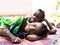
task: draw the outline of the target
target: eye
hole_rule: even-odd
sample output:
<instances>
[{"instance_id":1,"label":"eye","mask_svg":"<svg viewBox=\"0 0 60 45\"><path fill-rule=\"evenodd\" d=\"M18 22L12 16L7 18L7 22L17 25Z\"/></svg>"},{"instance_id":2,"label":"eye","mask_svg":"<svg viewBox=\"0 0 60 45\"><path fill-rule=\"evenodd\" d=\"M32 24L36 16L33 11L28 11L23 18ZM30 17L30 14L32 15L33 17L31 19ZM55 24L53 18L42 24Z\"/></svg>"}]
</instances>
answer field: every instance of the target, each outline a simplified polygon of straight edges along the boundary
<instances>
[{"instance_id":1,"label":"eye","mask_svg":"<svg viewBox=\"0 0 60 45\"><path fill-rule=\"evenodd\" d=\"M35 27L36 27L36 25L32 25Z\"/></svg>"},{"instance_id":2,"label":"eye","mask_svg":"<svg viewBox=\"0 0 60 45\"><path fill-rule=\"evenodd\" d=\"M31 25L34 27L37 25L33 24Z\"/></svg>"}]
</instances>

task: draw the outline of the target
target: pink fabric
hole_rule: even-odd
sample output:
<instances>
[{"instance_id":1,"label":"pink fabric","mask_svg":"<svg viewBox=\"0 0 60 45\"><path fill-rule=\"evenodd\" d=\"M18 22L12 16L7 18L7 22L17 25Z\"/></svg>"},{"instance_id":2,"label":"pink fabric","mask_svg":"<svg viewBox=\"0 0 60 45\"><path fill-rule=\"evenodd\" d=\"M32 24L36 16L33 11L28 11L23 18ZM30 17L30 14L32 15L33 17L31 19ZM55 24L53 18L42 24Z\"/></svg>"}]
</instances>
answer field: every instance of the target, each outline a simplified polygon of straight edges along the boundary
<instances>
[{"instance_id":1,"label":"pink fabric","mask_svg":"<svg viewBox=\"0 0 60 45\"><path fill-rule=\"evenodd\" d=\"M25 39L21 39L21 43L19 44L13 44L16 45L45 45L49 43L50 43L54 36L55 35L49 35L47 38L40 40L32 42L29 41ZM6 45L4 44L9 45L13 45L9 40L7 37L0 37L0 45Z\"/></svg>"},{"instance_id":2,"label":"pink fabric","mask_svg":"<svg viewBox=\"0 0 60 45\"><path fill-rule=\"evenodd\" d=\"M6 37L1 37L0 35L0 45L51 45L53 41L56 37L58 37L59 34L60 36L60 29L57 29L57 34L55 35L48 35L46 39L45 37L44 39L32 42L29 41L25 39L21 39L21 43L19 44L12 44L10 40L11 39L9 39Z\"/></svg>"}]
</instances>

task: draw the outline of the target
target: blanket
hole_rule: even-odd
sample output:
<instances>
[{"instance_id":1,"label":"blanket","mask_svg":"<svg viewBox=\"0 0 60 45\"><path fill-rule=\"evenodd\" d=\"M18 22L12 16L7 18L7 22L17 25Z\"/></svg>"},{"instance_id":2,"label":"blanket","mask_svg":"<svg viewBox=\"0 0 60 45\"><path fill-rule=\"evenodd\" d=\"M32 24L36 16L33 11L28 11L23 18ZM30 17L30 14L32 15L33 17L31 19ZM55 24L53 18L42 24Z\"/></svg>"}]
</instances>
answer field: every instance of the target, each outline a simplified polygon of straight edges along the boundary
<instances>
[{"instance_id":1,"label":"blanket","mask_svg":"<svg viewBox=\"0 0 60 45\"><path fill-rule=\"evenodd\" d=\"M0 36L0 45L54 45L54 43L56 39L56 38L60 36L60 32L59 34L60 30L60 29L58 29L56 35L48 35L47 38L42 39L37 41L31 42L25 39L21 39L21 43L17 44L13 44L10 40L9 38Z\"/></svg>"}]
</instances>

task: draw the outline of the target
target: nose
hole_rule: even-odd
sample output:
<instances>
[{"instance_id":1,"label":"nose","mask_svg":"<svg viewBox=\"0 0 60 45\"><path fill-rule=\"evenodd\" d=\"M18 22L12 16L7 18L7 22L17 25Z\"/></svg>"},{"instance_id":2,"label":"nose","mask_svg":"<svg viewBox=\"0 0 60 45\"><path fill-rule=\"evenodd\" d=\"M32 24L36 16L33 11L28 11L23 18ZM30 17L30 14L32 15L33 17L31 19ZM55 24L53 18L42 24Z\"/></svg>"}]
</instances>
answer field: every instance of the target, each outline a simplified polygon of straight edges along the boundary
<instances>
[{"instance_id":1,"label":"nose","mask_svg":"<svg viewBox=\"0 0 60 45\"><path fill-rule=\"evenodd\" d=\"M33 16L34 20L36 17L37 16Z\"/></svg>"},{"instance_id":2,"label":"nose","mask_svg":"<svg viewBox=\"0 0 60 45\"><path fill-rule=\"evenodd\" d=\"M35 27L31 26L30 25L30 29L35 29Z\"/></svg>"}]
</instances>

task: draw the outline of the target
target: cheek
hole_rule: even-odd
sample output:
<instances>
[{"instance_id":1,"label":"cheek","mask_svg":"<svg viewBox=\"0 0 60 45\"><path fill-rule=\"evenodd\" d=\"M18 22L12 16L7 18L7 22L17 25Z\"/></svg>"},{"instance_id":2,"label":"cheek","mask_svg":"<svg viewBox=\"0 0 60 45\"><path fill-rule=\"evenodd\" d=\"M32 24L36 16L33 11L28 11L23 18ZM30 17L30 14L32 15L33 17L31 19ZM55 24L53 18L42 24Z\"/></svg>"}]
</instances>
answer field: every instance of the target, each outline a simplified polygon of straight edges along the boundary
<instances>
[{"instance_id":1,"label":"cheek","mask_svg":"<svg viewBox=\"0 0 60 45\"><path fill-rule=\"evenodd\" d=\"M34 32L37 34L39 34L41 32L37 30L37 31Z\"/></svg>"},{"instance_id":2,"label":"cheek","mask_svg":"<svg viewBox=\"0 0 60 45\"><path fill-rule=\"evenodd\" d=\"M29 27L27 25L25 28L25 31L29 30Z\"/></svg>"},{"instance_id":3,"label":"cheek","mask_svg":"<svg viewBox=\"0 0 60 45\"><path fill-rule=\"evenodd\" d=\"M29 27L27 26L26 25L25 30L27 33L30 33Z\"/></svg>"},{"instance_id":4,"label":"cheek","mask_svg":"<svg viewBox=\"0 0 60 45\"><path fill-rule=\"evenodd\" d=\"M35 18L34 18L33 21L36 22L37 21L38 23L39 19Z\"/></svg>"},{"instance_id":5,"label":"cheek","mask_svg":"<svg viewBox=\"0 0 60 45\"><path fill-rule=\"evenodd\" d=\"M35 32L37 34L38 34L42 31L40 29L36 29Z\"/></svg>"}]
</instances>

